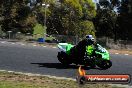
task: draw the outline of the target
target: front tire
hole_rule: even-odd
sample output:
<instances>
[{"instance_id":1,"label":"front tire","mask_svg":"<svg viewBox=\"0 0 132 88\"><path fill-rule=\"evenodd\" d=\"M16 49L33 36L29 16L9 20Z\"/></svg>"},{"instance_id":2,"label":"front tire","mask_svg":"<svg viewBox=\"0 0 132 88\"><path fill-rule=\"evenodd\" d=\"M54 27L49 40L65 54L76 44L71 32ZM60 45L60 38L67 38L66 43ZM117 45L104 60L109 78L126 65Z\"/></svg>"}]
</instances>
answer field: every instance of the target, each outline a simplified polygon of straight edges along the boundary
<instances>
[{"instance_id":1,"label":"front tire","mask_svg":"<svg viewBox=\"0 0 132 88\"><path fill-rule=\"evenodd\" d=\"M58 52L58 56L57 54L58 60L62 63L60 64L66 65L70 65L71 64L69 60L68 59L68 55L64 52L60 51L62 52Z\"/></svg>"}]
</instances>

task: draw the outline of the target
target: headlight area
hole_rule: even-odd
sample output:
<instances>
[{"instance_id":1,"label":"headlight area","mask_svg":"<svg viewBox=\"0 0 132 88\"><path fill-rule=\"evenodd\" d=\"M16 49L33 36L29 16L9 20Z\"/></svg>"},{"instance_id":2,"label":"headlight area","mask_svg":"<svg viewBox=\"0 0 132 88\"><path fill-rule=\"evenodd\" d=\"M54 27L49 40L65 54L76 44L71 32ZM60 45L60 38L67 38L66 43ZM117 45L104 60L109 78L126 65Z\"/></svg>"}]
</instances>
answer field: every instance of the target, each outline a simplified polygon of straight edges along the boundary
<instances>
[{"instance_id":1,"label":"headlight area","mask_svg":"<svg viewBox=\"0 0 132 88\"><path fill-rule=\"evenodd\" d=\"M109 54L108 53L104 53L103 55L102 53L102 58L108 60L109 60Z\"/></svg>"}]
</instances>

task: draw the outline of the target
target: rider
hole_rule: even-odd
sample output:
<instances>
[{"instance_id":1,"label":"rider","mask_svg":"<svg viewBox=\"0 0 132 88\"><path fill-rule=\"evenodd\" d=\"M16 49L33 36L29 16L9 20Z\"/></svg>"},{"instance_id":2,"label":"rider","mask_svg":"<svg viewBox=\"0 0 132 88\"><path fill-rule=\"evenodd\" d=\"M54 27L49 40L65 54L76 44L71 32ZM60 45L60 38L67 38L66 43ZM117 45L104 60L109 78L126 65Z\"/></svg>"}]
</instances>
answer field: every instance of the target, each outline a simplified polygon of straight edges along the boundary
<instances>
[{"instance_id":1,"label":"rider","mask_svg":"<svg viewBox=\"0 0 132 88\"><path fill-rule=\"evenodd\" d=\"M86 50L86 46L93 45L95 45L95 40L93 36L91 35L86 35L85 39L84 39L77 44L73 49L75 48L77 49L76 53L73 54L77 54L76 55L79 59L83 59L85 55ZM71 50L72 50L72 49L71 48ZM74 51L75 50L73 50L73 51Z\"/></svg>"}]
</instances>

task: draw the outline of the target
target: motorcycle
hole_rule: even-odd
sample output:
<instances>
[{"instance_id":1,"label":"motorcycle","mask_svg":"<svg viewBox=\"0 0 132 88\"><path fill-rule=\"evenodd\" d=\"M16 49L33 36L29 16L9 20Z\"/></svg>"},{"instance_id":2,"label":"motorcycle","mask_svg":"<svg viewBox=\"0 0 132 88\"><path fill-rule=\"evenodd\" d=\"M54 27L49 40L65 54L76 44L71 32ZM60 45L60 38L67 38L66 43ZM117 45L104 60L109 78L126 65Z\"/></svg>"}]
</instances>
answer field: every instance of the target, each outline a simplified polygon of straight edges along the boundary
<instances>
[{"instance_id":1,"label":"motorcycle","mask_svg":"<svg viewBox=\"0 0 132 88\"><path fill-rule=\"evenodd\" d=\"M58 48L61 50L59 51L57 56L59 61L64 65L68 65L73 64L87 66L85 67L89 66L93 68L95 68L97 66L101 68L102 69L107 69L111 67L112 65L112 63L110 59L109 52L99 44L96 44L96 47L93 47L93 45L86 46L86 52L83 58L84 59L77 58L80 57L76 54L74 53L73 55L73 51L76 52L76 51L80 52L75 48L77 47L71 44L65 43L59 43L58 46Z\"/></svg>"}]
</instances>

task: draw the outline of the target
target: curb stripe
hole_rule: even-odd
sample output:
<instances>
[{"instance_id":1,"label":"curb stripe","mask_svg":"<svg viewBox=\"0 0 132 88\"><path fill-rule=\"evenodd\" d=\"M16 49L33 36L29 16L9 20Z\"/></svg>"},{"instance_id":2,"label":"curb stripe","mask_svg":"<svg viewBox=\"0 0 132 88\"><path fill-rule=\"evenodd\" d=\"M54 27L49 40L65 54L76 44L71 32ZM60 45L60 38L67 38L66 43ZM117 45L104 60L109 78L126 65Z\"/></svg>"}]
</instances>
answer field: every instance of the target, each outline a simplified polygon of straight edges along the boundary
<instances>
[{"instance_id":1,"label":"curb stripe","mask_svg":"<svg viewBox=\"0 0 132 88\"><path fill-rule=\"evenodd\" d=\"M54 48L58 48L56 47L51 47Z\"/></svg>"},{"instance_id":2,"label":"curb stripe","mask_svg":"<svg viewBox=\"0 0 132 88\"><path fill-rule=\"evenodd\" d=\"M14 44L16 43L12 43L10 44Z\"/></svg>"},{"instance_id":3,"label":"curb stripe","mask_svg":"<svg viewBox=\"0 0 132 88\"><path fill-rule=\"evenodd\" d=\"M108 53L110 54L114 54L119 55L117 54L126 55L126 56L129 55L131 54L127 54L115 53Z\"/></svg>"},{"instance_id":4,"label":"curb stripe","mask_svg":"<svg viewBox=\"0 0 132 88\"><path fill-rule=\"evenodd\" d=\"M2 42L0 43L4 43L6 42Z\"/></svg>"},{"instance_id":5,"label":"curb stripe","mask_svg":"<svg viewBox=\"0 0 132 88\"><path fill-rule=\"evenodd\" d=\"M128 54L123 54L126 55L130 55Z\"/></svg>"},{"instance_id":6,"label":"curb stripe","mask_svg":"<svg viewBox=\"0 0 132 88\"><path fill-rule=\"evenodd\" d=\"M34 45L32 46L36 46L38 45Z\"/></svg>"},{"instance_id":7,"label":"curb stripe","mask_svg":"<svg viewBox=\"0 0 132 88\"><path fill-rule=\"evenodd\" d=\"M24 45L26 44L22 44L20 45Z\"/></svg>"}]
</instances>

